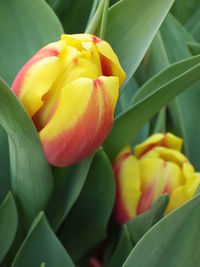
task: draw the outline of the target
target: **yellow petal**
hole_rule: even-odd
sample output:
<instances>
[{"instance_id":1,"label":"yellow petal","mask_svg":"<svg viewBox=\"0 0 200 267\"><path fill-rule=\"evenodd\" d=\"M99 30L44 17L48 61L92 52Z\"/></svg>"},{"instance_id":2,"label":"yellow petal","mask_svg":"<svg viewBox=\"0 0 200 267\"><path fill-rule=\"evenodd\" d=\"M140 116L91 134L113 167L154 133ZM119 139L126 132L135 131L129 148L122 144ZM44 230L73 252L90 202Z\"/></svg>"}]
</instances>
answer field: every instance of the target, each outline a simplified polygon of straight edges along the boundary
<instances>
[{"instance_id":1,"label":"yellow petal","mask_svg":"<svg viewBox=\"0 0 200 267\"><path fill-rule=\"evenodd\" d=\"M181 151L182 143L182 139L170 133L158 133L151 136L142 143L135 146L134 149L134 154L138 157L142 156L146 153L150 151L152 149L157 146L161 146L169 148L176 150Z\"/></svg>"},{"instance_id":2,"label":"yellow petal","mask_svg":"<svg viewBox=\"0 0 200 267\"><path fill-rule=\"evenodd\" d=\"M60 74L62 70L60 62L58 58L56 57L50 57L52 58L47 58L40 60L31 67L27 72L25 80L24 79L23 89L20 94L20 98L23 104L28 112L30 116L33 116L40 108L44 103L42 98L49 90Z\"/></svg>"},{"instance_id":3,"label":"yellow petal","mask_svg":"<svg viewBox=\"0 0 200 267\"><path fill-rule=\"evenodd\" d=\"M81 50L86 49L87 50L90 45L88 43L92 42L96 45L97 49L97 50L101 55L100 57L102 65L102 69L105 69L105 72L109 72L109 75L103 71L103 75L108 76L115 76L119 77L119 84L121 85L125 79L126 75L120 64L117 56L114 52L112 48L106 41L102 40L95 36L90 34L79 34L67 35L65 34L61 36L61 40L65 40L69 46L70 45L76 47L78 50L83 51Z\"/></svg>"},{"instance_id":4,"label":"yellow petal","mask_svg":"<svg viewBox=\"0 0 200 267\"><path fill-rule=\"evenodd\" d=\"M43 104L43 96L49 91L51 87L62 71L62 67L60 61L60 56L65 48L65 41L60 41L58 42L52 43L46 46L40 50L25 64L16 77L14 82L12 86L12 89L22 102L30 115L31 117Z\"/></svg>"},{"instance_id":5,"label":"yellow petal","mask_svg":"<svg viewBox=\"0 0 200 267\"><path fill-rule=\"evenodd\" d=\"M177 208L193 197L198 186L199 186L200 180L200 175L199 173L195 173L191 178L192 179L187 180L186 184L182 186L178 187L171 193L170 197L170 201L166 210L166 214Z\"/></svg>"},{"instance_id":6,"label":"yellow petal","mask_svg":"<svg viewBox=\"0 0 200 267\"><path fill-rule=\"evenodd\" d=\"M40 136L43 141L43 139L47 140L53 138L57 136L66 129L66 130L72 128L73 126L85 111L92 94L93 88L93 84L92 80L85 78L80 78L61 89L59 100L58 98L59 103L55 112L52 118L45 127L45 128L40 131Z\"/></svg>"},{"instance_id":7,"label":"yellow petal","mask_svg":"<svg viewBox=\"0 0 200 267\"><path fill-rule=\"evenodd\" d=\"M131 218L137 214L137 209L139 201L141 194L140 185L141 187L140 174L139 165L138 161L135 157L131 155L126 159L124 160L120 170L119 179L119 187L121 198L122 203L123 203L128 215L130 219Z\"/></svg>"},{"instance_id":8,"label":"yellow petal","mask_svg":"<svg viewBox=\"0 0 200 267\"><path fill-rule=\"evenodd\" d=\"M176 150L163 147L159 146L158 146L149 151L144 157L161 158L166 161L170 161L176 163L178 166L182 167L184 163L188 162L188 159L180 152Z\"/></svg>"},{"instance_id":9,"label":"yellow petal","mask_svg":"<svg viewBox=\"0 0 200 267\"><path fill-rule=\"evenodd\" d=\"M105 65L105 68L109 68L108 67L109 62L110 61L111 65L109 66L111 67L112 75L115 76L119 77L119 84L121 85L125 79L126 75L120 64L117 56L114 52L112 48L108 43L104 41L101 41L96 43L97 49L99 52L103 57L101 57L102 68L104 68L103 66ZM105 76L104 72L103 70L103 73ZM105 59L108 59L108 61Z\"/></svg>"}]
</instances>

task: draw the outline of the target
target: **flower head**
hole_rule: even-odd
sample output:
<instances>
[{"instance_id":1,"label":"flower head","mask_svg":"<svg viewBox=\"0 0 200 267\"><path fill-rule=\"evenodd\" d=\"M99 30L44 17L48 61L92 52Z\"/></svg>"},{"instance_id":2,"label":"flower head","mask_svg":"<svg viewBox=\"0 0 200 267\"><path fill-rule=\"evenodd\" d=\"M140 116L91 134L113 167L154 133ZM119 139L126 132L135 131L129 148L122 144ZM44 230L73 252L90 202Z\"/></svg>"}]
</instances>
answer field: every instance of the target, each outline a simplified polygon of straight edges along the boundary
<instances>
[{"instance_id":1,"label":"flower head","mask_svg":"<svg viewBox=\"0 0 200 267\"><path fill-rule=\"evenodd\" d=\"M125 79L125 74L116 55L109 44L93 35L85 34L66 35L64 34L58 42L52 43L39 50L22 68L17 75L11 88L21 101L32 119L38 131L47 160L52 164L58 166L65 166L79 161L90 155L105 139L112 127L113 121L113 115L118 97L119 87Z\"/></svg>"},{"instance_id":2,"label":"flower head","mask_svg":"<svg viewBox=\"0 0 200 267\"><path fill-rule=\"evenodd\" d=\"M170 133L164 134L154 134L142 143L134 147L134 155L132 155L130 147L124 148L115 159L113 164L113 168L115 175L117 193L116 198L114 214L119 224L122 224L133 217L149 209L154 201L160 194L167 193L170 195L170 200L165 212L168 213L181 205L186 201L192 198L200 182L200 174L195 172L193 167L187 158L181 153L182 141L183 140Z\"/></svg>"}]
</instances>

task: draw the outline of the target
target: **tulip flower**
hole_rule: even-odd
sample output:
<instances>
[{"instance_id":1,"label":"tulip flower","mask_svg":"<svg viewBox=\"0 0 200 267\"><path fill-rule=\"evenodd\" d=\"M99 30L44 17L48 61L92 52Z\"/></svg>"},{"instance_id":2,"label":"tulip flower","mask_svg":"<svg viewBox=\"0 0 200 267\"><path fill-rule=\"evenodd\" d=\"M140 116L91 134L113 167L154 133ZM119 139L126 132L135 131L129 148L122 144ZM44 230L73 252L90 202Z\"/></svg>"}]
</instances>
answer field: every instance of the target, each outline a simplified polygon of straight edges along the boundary
<instances>
[{"instance_id":1,"label":"tulip flower","mask_svg":"<svg viewBox=\"0 0 200 267\"><path fill-rule=\"evenodd\" d=\"M87 34L80 34L68 35L64 34L58 42L52 43L39 50L22 68L16 77L12 86L13 91L22 103L32 119L38 131L45 154L49 163L56 166L65 166L82 160L88 156L101 145L112 128L113 122L113 115L118 97L119 87L123 82L125 78L125 74L116 55L108 43L93 35Z\"/></svg>"},{"instance_id":2,"label":"tulip flower","mask_svg":"<svg viewBox=\"0 0 200 267\"><path fill-rule=\"evenodd\" d=\"M118 223L121 225L135 216L149 209L160 194L168 193L170 197L169 203L166 209L166 214L167 214L187 201L192 198L200 182L200 174L195 172L194 168L186 157L181 153L182 139L170 133L158 134L154 134L142 143L134 147L134 156L131 152L130 147L125 147L119 154L114 161L113 166L116 184L116 198L114 212L115 217Z\"/></svg>"}]
</instances>

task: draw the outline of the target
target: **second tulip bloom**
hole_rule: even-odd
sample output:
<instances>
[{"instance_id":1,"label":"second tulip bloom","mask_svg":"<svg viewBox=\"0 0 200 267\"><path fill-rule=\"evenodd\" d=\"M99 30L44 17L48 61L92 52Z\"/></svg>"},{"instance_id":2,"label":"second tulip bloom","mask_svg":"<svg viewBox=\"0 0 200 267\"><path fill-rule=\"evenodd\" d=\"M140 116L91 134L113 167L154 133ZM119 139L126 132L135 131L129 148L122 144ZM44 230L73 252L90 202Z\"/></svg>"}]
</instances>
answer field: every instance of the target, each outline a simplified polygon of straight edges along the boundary
<instances>
[{"instance_id":1,"label":"second tulip bloom","mask_svg":"<svg viewBox=\"0 0 200 267\"><path fill-rule=\"evenodd\" d=\"M166 214L178 207L186 201L192 198L200 182L200 174L195 172L193 167L187 158L181 153L182 141L183 140L170 133L164 134L155 134L142 143L134 147L134 156L131 152L130 147L127 147L122 150L116 158L113 164L113 169L115 174L116 186L116 199L114 213L116 219L119 224L123 224L128 220L141 213L149 209L158 196L163 193L168 193L170 196L170 200L166 210Z\"/></svg>"}]
</instances>

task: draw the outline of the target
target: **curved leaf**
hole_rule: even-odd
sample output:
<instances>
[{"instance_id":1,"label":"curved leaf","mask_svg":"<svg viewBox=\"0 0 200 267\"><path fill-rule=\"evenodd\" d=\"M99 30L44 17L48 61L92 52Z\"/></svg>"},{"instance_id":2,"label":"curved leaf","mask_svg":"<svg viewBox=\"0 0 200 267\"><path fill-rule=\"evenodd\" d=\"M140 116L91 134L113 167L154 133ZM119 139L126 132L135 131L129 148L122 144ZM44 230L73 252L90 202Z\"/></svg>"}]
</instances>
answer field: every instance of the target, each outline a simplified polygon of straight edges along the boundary
<instances>
[{"instance_id":1,"label":"curved leaf","mask_svg":"<svg viewBox=\"0 0 200 267\"><path fill-rule=\"evenodd\" d=\"M184 90L190 85L196 81L200 78L200 56L197 56L177 63L172 65L155 76L143 86L140 94L144 94L144 97L127 111L118 116L115 121L113 128L110 134L104 144L104 148L112 160L122 147L130 143L133 138L139 129L143 126L145 122L149 120L163 105L168 103L174 97L180 93ZM147 92L149 93L147 96Z\"/></svg>"},{"instance_id":2,"label":"curved leaf","mask_svg":"<svg viewBox=\"0 0 200 267\"><path fill-rule=\"evenodd\" d=\"M20 248L11 266L14 267L18 267L27 266L32 267L41 266L41 262L45 262L45 265L49 267L53 267L57 266L62 267L75 267L67 253L62 245L53 232L48 223L42 211L36 218L33 223L27 236Z\"/></svg>"},{"instance_id":3,"label":"curved leaf","mask_svg":"<svg viewBox=\"0 0 200 267\"><path fill-rule=\"evenodd\" d=\"M200 44L199 43L191 42L192 43L188 43L188 47L190 51L193 55L197 55L200 54Z\"/></svg>"},{"instance_id":4,"label":"curved leaf","mask_svg":"<svg viewBox=\"0 0 200 267\"><path fill-rule=\"evenodd\" d=\"M130 267L134 266L141 267L188 267L196 267L200 265L200 256L199 252L200 238L200 224L198 223L200 220L200 195L198 195L190 201L165 217L153 227L147 233L137 244L135 248L134 248L124 264L123 267Z\"/></svg>"},{"instance_id":5,"label":"curved leaf","mask_svg":"<svg viewBox=\"0 0 200 267\"><path fill-rule=\"evenodd\" d=\"M47 214L53 229L57 230L67 215L69 211L78 197L81 191L87 177L91 164L92 164L93 156L92 156L77 164L68 167L60 168L56 168L54 172L54 191L50 202L47 209Z\"/></svg>"},{"instance_id":6,"label":"curved leaf","mask_svg":"<svg viewBox=\"0 0 200 267\"><path fill-rule=\"evenodd\" d=\"M108 265L108 267L121 267L135 245L150 228L155 224L163 217L165 209L168 204L169 200L169 196L167 194L163 194L155 201L150 209L128 221L127 223L123 225L120 238L117 246Z\"/></svg>"},{"instance_id":7,"label":"curved leaf","mask_svg":"<svg viewBox=\"0 0 200 267\"><path fill-rule=\"evenodd\" d=\"M18 218L17 211L14 199L12 195L12 193L8 193L8 194L3 203L1 204L0 209L0 264L11 246L15 236L17 228L18 222Z\"/></svg>"},{"instance_id":8,"label":"curved leaf","mask_svg":"<svg viewBox=\"0 0 200 267\"><path fill-rule=\"evenodd\" d=\"M19 203L24 216L24 222L27 224L31 223L33 219L40 210L44 209L51 195L53 184L52 174L49 166L45 158L37 132L32 122L20 103L7 85L0 78L0 123L8 135L10 154L11 182L11 186L16 196L16 198Z\"/></svg>"},{"instance_id":9,"label":"curved leaf","mask_svg":"<svg viewBox=\"0 0 200 267\"><path fill-rule=\"evenodd\" d=\"M124 0L120 1L110 8L108 15L106 34L106 39L112 44L113 48L116 52L119 57L121 63L127 75L125 84L132 76L139 65L147 50L164 19L166 15L174 1L175 0Z\"/></svg>"},{"instance_id":10,"label":"curved leaf","mask_svg":"<svg viewBox=\"0 0 200 267\"><path fill-rule=\"evenodd\" d=\"M10 170L9 153L8 140L7 135L1 126L0 127L0 167L0 203L2 202L10 190L11 189L10 180Z\"/></svg>"},{"instance_id":11,"label":"curved leaf","mask_svg":"<svg viewBox=\"0 0 200 267\"><path fill-rule=\"evenodd\" d=\"M177 101L179 104L181 114L184 119L182 120L184 125L184 135L185 153L197 170L200 169L199 161L200 153L199 147L200 143L199 139L195 137L200 133L199 108L199 103L200 93L199 89L200 85L200 82L196 82L198 83L191 85L186 92L177 97ZM187 43L195 41L190 34L173 16L169 14L166 19L161 28L161 33L167 53L170 63L173 63L191 56L191 54L187 46ZM171 114L172 119L177 116L175 111L169 106L170 116Z\"/></svg>"},{"instance_id":12,"label":"curved leaf","mask_svg":"<svg viewBox=\"0 0 200 267\"><path fill-rule=\"evenodd\" d=\"M108 158L104 151L101 149L96 153L85 184L78 199L68 215L62 234L61 238L67 249L74 260L78 260L96 245L106 237L106 230L108 221L111 214L114 202L115 193L114 180L113 174L112 167Z\"/></svg>"},{"instance_id":13,"label":"curved leaf","mask_svg":"<svg viewBox=\"0 0 200 267\"><path fill-rule=\"evenodd\" d=\"M6 80L9 85L11 85L17 73L29 58L38 50L45 45L59 39L62 32L62 27L56 16L44 0L25 0L27 1L21 0L4 0L0 2L0 71L0 75Z\"/></svg>"}]
</instances>

